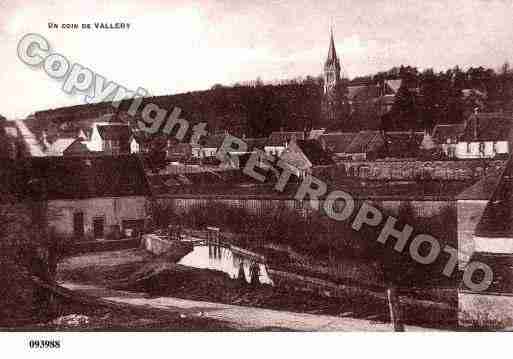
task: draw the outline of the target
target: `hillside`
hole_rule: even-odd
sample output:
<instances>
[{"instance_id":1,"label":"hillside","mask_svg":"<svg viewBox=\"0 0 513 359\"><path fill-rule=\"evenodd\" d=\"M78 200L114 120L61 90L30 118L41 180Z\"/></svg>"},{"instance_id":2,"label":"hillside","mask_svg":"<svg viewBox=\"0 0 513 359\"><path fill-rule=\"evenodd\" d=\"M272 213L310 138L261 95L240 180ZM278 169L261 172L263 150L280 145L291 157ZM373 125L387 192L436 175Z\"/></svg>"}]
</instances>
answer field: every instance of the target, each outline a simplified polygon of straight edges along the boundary
<instances>
[{"instance_id":1,"label":"hillside","mask_svg":"<svg viewBox=\"0 0 513 359\"><path fill-rule=\"evenodd\" d=\"M233 134L259 137L268 135L272 132L281 128L288 129L301 129L318 124L320 119L321 89L318 84L292 84L288 85L270 85L254 87L221 87L210 90L147 98L143 102L143 104L151 102L169 110L176 106L182 109L182 117L194 123L206 121L211 131L217 132L229 129ZM57 124L69 121L84 121L93 119L102 114L111 112L113 108L108 102L90 105L82 105L36 112L35 117L38 123L35 127L46 127L49 120ZM121 110L128 109L129 102L125 101L120 107Z\"/></svg>"}]
</instances>

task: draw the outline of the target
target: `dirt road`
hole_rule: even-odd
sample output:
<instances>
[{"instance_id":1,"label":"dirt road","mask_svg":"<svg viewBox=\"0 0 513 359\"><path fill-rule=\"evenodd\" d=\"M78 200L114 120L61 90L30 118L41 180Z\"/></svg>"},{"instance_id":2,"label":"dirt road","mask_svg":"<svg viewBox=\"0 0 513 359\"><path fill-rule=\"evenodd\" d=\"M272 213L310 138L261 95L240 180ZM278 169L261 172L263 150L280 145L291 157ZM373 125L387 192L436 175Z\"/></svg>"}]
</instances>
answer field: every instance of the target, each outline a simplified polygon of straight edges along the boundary
<instances>
[{"instance_id":1,"label":"dirt road","mask_svg":"<svg viewBox=\"0 0 513 359\"><path fill-rule=\"evenodd\" d=\"M66 282L61 284L66 288L109 301L143 307L168 310L172 312L178 312L183 316L200 317L224 321L232 325L237 330L284 330L307 331L391 331L392 327L388 324L375 322L371 320L323 315L318 315L240 306L201 301L195 301L169 297L159 297L151 298L146 294L113 290L96 286ZM406 331L425 331L425 328L407 326Z\"/></svg>"}]
</instances>

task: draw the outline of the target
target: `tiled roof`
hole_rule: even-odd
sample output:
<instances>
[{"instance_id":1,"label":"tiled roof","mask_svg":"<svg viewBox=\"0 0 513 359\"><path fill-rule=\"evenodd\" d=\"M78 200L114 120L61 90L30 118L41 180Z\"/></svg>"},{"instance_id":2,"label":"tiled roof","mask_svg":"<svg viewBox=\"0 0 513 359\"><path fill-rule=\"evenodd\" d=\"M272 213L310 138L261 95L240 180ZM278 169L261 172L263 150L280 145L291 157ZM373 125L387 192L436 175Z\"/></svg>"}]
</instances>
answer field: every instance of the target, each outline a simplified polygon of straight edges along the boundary
<instances>
[{"instance_id":1,"label":"tiled roof","mask_svg":"<svg viewBox=\"0 0 513 359\"><path fill-rule=\"evenodd\" d=\"M344 133L328 133L321 136L319 140L321 144L325 147L326 150L332 153L345 153L345 150L358 134L357 132L348 132Z\"/></svg>"},{"instance_id":2,"label":"tiled roof","mask_svg":"<svg viewBox=\"0 0 513 359\"><path fill-rule=\"evenodd\" d=\"M419 148L424 136L423 133L417 132L386 132L385 135L385 155L389 157L399 158L410 157L416 157L418 154Z\"/></svg>"},{"instance_id":3,"label":"tiled roof","mask_svg":"<svg viewBox=\"0 0 513 359\"><path fill-rule=\"evenodd\" d=\"M434 129L433 134L433 138L436 143L441 144L447 143L447 139L452 139L457 140L463 133L465 128L465 124L461 123L462 124L437 124Z\"/></svg>"},{"instance_id":4,"label":"tiled roof","mask_svg":"<svg viewBox=\"0 0 513 359\"><path fill-rule=\"evenodd\" d=\"M346 153L365 153L374 148L368 147L372 145L372 141L378 136L380 136L380 131L360 131L354 139L345 150Z\"/></svg>"},{"instance_id":5,"label":"tiled roof","mask_svg":"<svg viewBox=\"0 0 513 359\"><path fill-rule=\"evenodd\" d=\"M487 176L474 183L474 184L465 189L459 194L456 197L457 200L489 200L493 194L498 183L500 178L494 175L495 176Z\"/></svg>"},{"instance_id":6,"label":"tiled roof","mask_svg":"<svg viewBox=\"0 0 513 359\"><path fill-rule=\"evenodd\" d=\"M313 139L315 140L320 138L326 131L326 129L313 129L309 132L308 139Z\"/></svg>"},{"instance_id":7,"label":"tiled roof","mask_svg":"<svg viewBox=\"0 0 513 359\"><path fill-rule=\"evenodd\" d=\"M513 237L513 161L510 157L490 200L489 201L476 228L475 234L480 237Z\"/></svg>"},{"instance_id":8,"label":"tiled roof","mask_svg":"<svg viewBox=\"0 0 513 359\"><path fill-rule=\"evenodd\" d=\"M139 160L136 156L105 156L88 158L78 157L56 157L30 158L24 176L24 182L29 196L44 195L49 199L76 199L98 197L115 197L150 194L143 167Z\"/></svg>"},{"instance_id":9,"label":"tiled roof","mask_svg":"<svg viewBox=\"0 0 513 359\"><path fill-rule=\"evenodd\" d=\"M247 144L248 150L249 151L251 151L255 149L259 149L263 150L268 139L264 137L265 138L244 138L243 141Z\"/></svg>"},{"instance_id":10,"label":"tiled roof","mask_svg":"<svg viewBox=\"0 0 513 359\"><path fill-rule=\"evenodd\" d=\"M220 148L223 142L226 135L227 134L214 134L207 137L206 137L204 142L203 147L210 148Z\"/></svg>"},{"instance_id":11,"label":"tiled roof","mask_svg":"<svg viewBox=\"0 0 513 359\"><path fill-rule=\"evenodd\" d=\"M78 141L78 139L74 138L60 138L53 142L47 151L47 155L52 156L62 156L64 152L70 145L76 141Z\"/></svg>"},{"instance_id":12,"label":"tiled roof","mask_svg":"<svg viewBox=\"0 0 513 359\"><path fill-rule=\"evenodd\" d=\"M466 128L461 138L464 141L502 141L511 139L511 133L513 120L512 116L499 113L484 113L480 114L475 114L469 117Z\"/></svg>"},{"instance_id":13,"label":"tiled roof","mask_svg":"<svg viewBox=\"0 0 513 359\"><path fill-rule=\"evenodd\" d=\"M272 132L267 141L266 146L283 146L284 144L289 142L293 137L297 140L301 140L304 139L304 132L300 131L279 131L277 132Z\"/></svg>"},{"instance_id":14,"label":"tiled roof","mask_svg":"<svg viewBox=\"0 0 513 359\"><path fill-rule=\"evenodd\" d=\"M106 125L98 125L98 131L103 140L128 140L131 135L131 131L128 125L122 124L110 124Z\"/></svg>"},{"instance_id":15,"label":"tiled roof","mask_svg":"<svg viewBox=\"0 0 513 359\"><path fill-rule=\"evenodd\" d=\"M331 157L322 147L319 141L315 140L297 140L296 143L301 150L311 163L313 166L330 165L334 164L334 163Z\"/></svg>"},{"instance_id":16,"label":"tiled roof","mask_svg":"<svg viewBox=\"0 0 513 359\"><path fill-rule=\"evenodd\" d=\"M347 96L350 101L366 101L378 98L379 89L377 85L373 84L367 85L351 85L347 87L348 92Z\"/></svg>"}]
</instances>

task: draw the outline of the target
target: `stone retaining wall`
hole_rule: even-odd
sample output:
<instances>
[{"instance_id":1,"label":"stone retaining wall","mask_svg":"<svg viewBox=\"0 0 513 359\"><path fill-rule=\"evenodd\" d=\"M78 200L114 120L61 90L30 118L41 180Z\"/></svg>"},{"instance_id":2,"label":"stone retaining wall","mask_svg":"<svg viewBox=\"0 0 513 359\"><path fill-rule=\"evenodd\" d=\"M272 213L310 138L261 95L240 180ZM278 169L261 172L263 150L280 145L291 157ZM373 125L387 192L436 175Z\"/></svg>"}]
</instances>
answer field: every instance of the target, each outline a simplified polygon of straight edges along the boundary
<instances>
[{"instance_id":1,"label":"stone retaining wall","mask_svg":"<svg viewBox=\"0 0 513 359\"><path fill-rule=\"evenodd\" d=\"M440 161L402 160L404 161L342 161L337 163L337 168L336 173L348 176L372 179L404 180L425 179L464 180L479 178L488 175L500 174L504 168L506 160L474 160Z\"/></svg>"}]
</instances>

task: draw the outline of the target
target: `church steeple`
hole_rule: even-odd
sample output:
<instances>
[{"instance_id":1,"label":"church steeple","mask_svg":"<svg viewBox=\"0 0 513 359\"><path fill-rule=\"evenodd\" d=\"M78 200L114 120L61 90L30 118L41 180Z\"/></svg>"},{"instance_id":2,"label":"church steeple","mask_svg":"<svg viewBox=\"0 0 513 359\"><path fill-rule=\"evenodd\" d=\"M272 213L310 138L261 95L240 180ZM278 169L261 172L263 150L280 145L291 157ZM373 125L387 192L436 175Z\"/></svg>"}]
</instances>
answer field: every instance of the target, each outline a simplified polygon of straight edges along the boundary
<instances>
[{"instance_id":1,"label":"church steeple","mask_svg":"<svg viewBox=\"0 0 513 359\"><path fill-rule=\"evenodd\" d=\"M331 28L330 31L330 41L328 55L325 64L325 70L330 67L334 66L335 67L340 71L340 63L336 53L336 50L333 37L333 32Z\"/></svg>"},{"instance_id":2,"label":"church steeple","mask_svg":"<svg viewBox=\"0 0 513 359\"><path fill-rule=\"evenodd\" d=\"M330 37L328 55L324 63L323 74L324 72L324 90L321 108L321 119L324 127L330 127L336 124L340 124L347 119L349 111L348 102L346 96L346 89L341 80L341 66L336 51L332 28L330 31Z\"/></svg>"},{"instance_id":3,"label":"church steeple","mask_svg":"<svg viewBox=\"0 0 513 359\"><path fill-rule=\"evenodd\" d=\"M328 55L324 64L324 93L326 94L336 88L340 80L340 63L336 51L333 35L332 29L330 29L330 41L329 46Z\"/></svg>"}]
</instances>

